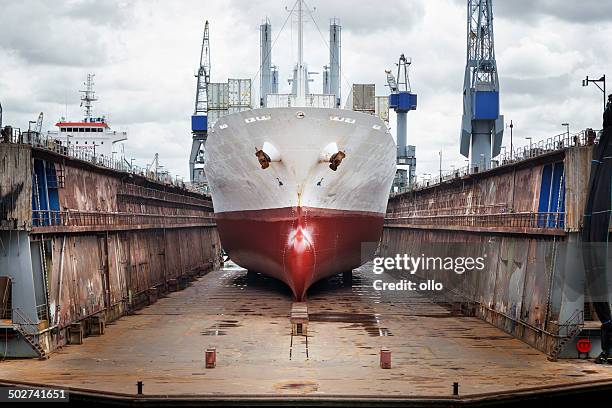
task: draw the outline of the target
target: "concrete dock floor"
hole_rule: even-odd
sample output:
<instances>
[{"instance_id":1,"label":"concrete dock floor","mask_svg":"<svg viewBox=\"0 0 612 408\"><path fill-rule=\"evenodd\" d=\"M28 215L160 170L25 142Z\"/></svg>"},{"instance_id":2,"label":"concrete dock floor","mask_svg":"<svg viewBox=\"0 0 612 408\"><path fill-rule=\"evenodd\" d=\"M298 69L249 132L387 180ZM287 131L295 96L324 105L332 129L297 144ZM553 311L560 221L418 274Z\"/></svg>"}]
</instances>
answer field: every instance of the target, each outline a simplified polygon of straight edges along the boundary
<instances>
[{"instance_id":1,"label":"concrete dock floor","mask_svg":"<svg viewBox=\"0 0 612 408\"><path fill-rule=\"evenodd\" d=\"M0 379L123 393L136 394L136 381L144 381L144 394L191 395L255 394L275 396L289 395L382 396L452 396L452 382L460 382L460 395L514 391L518 389L612 379L612 366L600 366L586 360L547 361L546 356L518 340L476 318L451 315L449 310L433 303L422 294L401 292L384 299L371 286L372 273L367 265L354 272L352 288L343 286L339 276L315 285L309 294L308 360L305 337L295 337L290 361L290 324L288 318L291 305L290 291L281 284L266 277L248 279L244 270L230 263L226 268L211 272L180 292L175 292L151 305L108 325L104 336L86 338L84 344L66 346L46 360L13 360L0 362ZM379 369L379 349L384 346L392 350L392 370ZM204 350L212 345L218 349L216 369L205 369Z\"/></svg>"}]
</instances>

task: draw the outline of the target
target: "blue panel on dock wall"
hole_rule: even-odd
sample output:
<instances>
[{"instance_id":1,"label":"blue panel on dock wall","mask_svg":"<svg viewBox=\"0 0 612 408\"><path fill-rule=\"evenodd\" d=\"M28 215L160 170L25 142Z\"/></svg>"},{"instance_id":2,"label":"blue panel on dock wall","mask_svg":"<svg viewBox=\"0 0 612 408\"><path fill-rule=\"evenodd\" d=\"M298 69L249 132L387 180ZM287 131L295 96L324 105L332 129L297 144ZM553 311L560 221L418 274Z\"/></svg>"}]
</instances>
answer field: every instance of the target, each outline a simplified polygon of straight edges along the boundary
<instances>
[{"instance_id":1,"label":"blue panel on dock wall","mask_svg":"<svg viewBox=\"0 0 612 408\"><path fill-rule=\"evenodd\" d=\"M192 131L196 132L200 132L207 131L207 116L195 115L194 114L191 118L192 124Z\"/></svg>"},{"instance_id":2,"label":"blue panel on dock wall","mask_svg":"<svg viewBox=\"0 0 612 408\"><path fill-rule=\"evenodd\" d=\"M499 93L495 91L475 91L473 98L473 120L494 120L498 118L499 114Z\"/></svg>"},{"instance_id":3,"label":"blue panel on dock wall","mask_svg":"<svg viewBox=\"0 0 612 408\"><path fill-rule=\"evenodd\" d=\"M54 163L50 162L46 162L46 174L48 197L49 202L50 218L51 225L59 225L59 215L58 211L60 210L59 197L57 175Z\"/></svg>"},{"instance_id":4,"label":"blue panel on dock wall","mask_svg":"<svg viewBox=\"0 0 612 408\"><path fill-rule=\"evenodd\" d=\"M554 164L551 187L549 211L551 213L560 213L564 212L564 202L565 188L563 176L564 170L564 166L562 162L559 162ZM556 225L563 223L558 223L554 218L550 218L548 227L560 227L563 225Z\"/></svg>"},{"instance_id":5,"label":"blue panel on dock wall","mask_svg":"<svg viewBox=\"0 0 612 408\"><path fill-rule=\"evenodd\" d=\"M538 211L540 213L547 213L549 208L550 197L550 193L552 174L552 165L547 165L543 167L542 174L540 193ZM545 227L547 221L545 216L539 216L538 219L538 227Z\"/></svg>"},{"instance_id":6,"label":"blue panel on dock wall","mask_svg":"<svg viewBox=\"0 0 612 408\"><path fill-rule=\"evenodd\" d=\"M44 161L35 158L34 163L34 172L32 176L33 180L32 180L34 188L32 190L33 197L32 199L33 207L32 205L33 210L37 210L39 211L33 214L33 225L38 226L42 226L49 225L48 215L47 211L49 210L47 196L46 175Z\"/></svg>"}]
</instances>

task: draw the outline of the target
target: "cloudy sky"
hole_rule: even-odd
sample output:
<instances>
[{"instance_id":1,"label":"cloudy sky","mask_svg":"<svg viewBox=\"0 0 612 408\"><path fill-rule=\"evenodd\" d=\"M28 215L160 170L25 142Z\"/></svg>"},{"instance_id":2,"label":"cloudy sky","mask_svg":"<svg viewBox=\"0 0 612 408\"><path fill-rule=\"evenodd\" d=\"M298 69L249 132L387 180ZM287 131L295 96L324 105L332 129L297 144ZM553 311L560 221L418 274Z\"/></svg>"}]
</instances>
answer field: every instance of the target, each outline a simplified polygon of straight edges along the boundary
<instances>
[{"instance_id":1,"label":"cloudy sky","mask_svg":"<svg viewBox=\"0 0 612 408\"><path fill-rule=\"evenodd\" d=\"M78 94L87 73L94 73L98 98L94 112L107 115L114 129L130 132L125 154L143 165L159 152L161 162L175 174L188 178L188 156L191 143L190 124L195 92L194 74L198 63L204 19L210 20L212 82L224 82L228 77L255 79L254 89L258 89L259 40L258 27L264 17L270 17L274 37L279 31L294 0L173 1L75 0L64 1L0 0L0 101L4 110L4 123L24 128L43 111L45 116L44 128L51 130L62 115L74 119L82 117ZM412 0L376 2L369 0L308 0L315 22L306 23L305 59L311 71L319 71L328 61L327 40L329 17L339 17L343 26L342 50L343 100L351 83L375 83L378 96L387 93L384 70L393 66L401 52L412 58L411 83L419 99L418 111L409 113L408 141L417 146L417 174L437 172L440 149L444 151L444 169L465 164L457 149L462 108L462 85L465 62L466 0ZM500 78L502 114L514 121L514 146L528 144L527 137L539 140L564 132L561 122L570 122L572 132L601 125L602 93L593 85L583 89L580 82L585 76L600 77L611 66L612 0L596 0L497 0L494 4L496 53ZM281 87L289 88L286 82L295 59L296 23L290 20L273 50L273 63L280 67ZM322 92L318 77L310 90Z\"/></svg>"}]
</instances>

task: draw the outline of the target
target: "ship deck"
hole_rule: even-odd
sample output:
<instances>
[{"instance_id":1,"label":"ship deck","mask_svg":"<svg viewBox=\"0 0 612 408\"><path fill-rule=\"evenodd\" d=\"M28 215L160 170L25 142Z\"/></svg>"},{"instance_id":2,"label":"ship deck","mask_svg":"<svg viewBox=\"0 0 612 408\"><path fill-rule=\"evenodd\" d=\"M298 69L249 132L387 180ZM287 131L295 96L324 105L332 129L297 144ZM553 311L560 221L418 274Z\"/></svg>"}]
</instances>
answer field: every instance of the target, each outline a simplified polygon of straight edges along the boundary
<instances>
[{"instance_id":1,"label":"ship deck","mask_svg":"<svg viewBox=\"0 0 612 408\"><path fill-rule=\"evenodd\" d=\"M137 381L142 381L145 397L216 398L231 397L233 401L252 398L327 398L359 400L417 400L445 401L452 396L452 382L459 382L459 398L480 398L497 393L496 398L551 389L577 389L596 384L608 387L612 384L612 366L599 366L587 360L548 361L545 355L498 329L474 317L457 316L421 294L402 292L384 299L372 289L368 265L354 271L352 287L344 286L339 276L314 285L309 294L308 359L304 337L295 337L290 361L291 330L288 315L291 305L289 288L264 276L249 280L244 270L229 263L224 269L213 271L193 282L185 290L172 293L149 306L108 325L104 335L86 338L83 344L66 346L46 360L8 360L0 363L0 383L22 382L72 388L87 393L113 393L118 399L135 397ZM392 350L392 369L379 369L379 349L384 346ZM212 346L217 347L217 368L205 369L204 350Z\"/></svg>"}]
</instances>

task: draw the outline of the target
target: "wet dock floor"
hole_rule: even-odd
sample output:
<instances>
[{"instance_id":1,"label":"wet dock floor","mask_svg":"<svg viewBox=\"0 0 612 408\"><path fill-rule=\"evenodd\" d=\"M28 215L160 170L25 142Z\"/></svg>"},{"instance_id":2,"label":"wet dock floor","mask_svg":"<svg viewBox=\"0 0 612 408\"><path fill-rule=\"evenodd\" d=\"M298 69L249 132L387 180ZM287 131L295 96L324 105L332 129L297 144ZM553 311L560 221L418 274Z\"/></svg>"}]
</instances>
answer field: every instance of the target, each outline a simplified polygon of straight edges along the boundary
<instances>
[{"instance_id":1,"label":"wet dock floor","mask_svg":"<svg viewBox=\"0 0 612 408\"><path fill-rule=\"evenodd\" d=\"M543 354L477 318L452 315L448 309L433 303L424 295L411 292L401 292L385 298L372 289L370 267L365 266L354 272L353 286L343 286L341 276L317 284L309 293L308 360L304 337L295 337L290 361L290 327L288 316L291 306L290 291L281 284L266 277L248 278L245 271L230 263L226 268L212 272L194 282L185 290L173 293L150 306L108 325L104 336L86 338L84 344L66 346L46 360L13 360L0 362L0 379L48 384L121 393L136 393L136 381L144 381L144 394L178 394L219 395L224 394L386 396L451 396L453 382L459 382L461 395L506 391L550 385L575 383L612 378L612 367L602 367L585 360L548 361ZM392 370L379 369L379 350L383 346L392 350ZM217 368L207 370L204 365L204 350L212 346L217 348Z\"/></svg>"}]
</instances>

